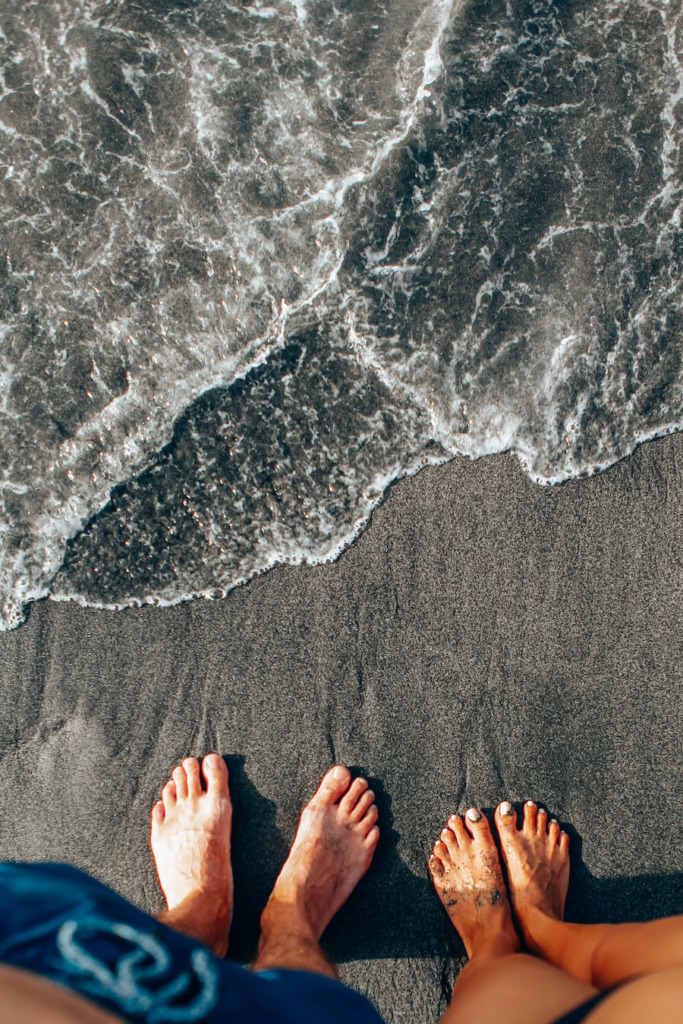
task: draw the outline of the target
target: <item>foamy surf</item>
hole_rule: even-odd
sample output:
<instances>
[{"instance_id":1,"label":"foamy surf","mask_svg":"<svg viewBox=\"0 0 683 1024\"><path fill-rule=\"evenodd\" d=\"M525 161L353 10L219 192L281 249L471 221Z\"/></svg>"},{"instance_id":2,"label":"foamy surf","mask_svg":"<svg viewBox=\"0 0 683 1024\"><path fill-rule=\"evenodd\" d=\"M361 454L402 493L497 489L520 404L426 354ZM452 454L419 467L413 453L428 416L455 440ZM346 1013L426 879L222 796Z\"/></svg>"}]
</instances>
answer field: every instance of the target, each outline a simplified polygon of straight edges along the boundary
<instances>
[{"instance_id":1,"label":"foamy surf","mask_svg":"<svg viewBox=\"0 0 683 1024\"><path fill-rule=\"evenodd\" d=\"M275 564L334 559L361 531L389 483L428 464L513 450L532 479L549 485L605 469L647 439L681 428L683 422L680 131L674 114L683 83L675 42L680 5L634 0L568 11L545 0L519 6L399 2L353 10L320 3L180 6L143 14L124 3L64 5L56 0L5 25L3 221L7 249L2 286L4 321L0 358L2 455L2 626L17 625L29 601L46 594L110 608L220 595Z\"/></svg>"}]
</instances>

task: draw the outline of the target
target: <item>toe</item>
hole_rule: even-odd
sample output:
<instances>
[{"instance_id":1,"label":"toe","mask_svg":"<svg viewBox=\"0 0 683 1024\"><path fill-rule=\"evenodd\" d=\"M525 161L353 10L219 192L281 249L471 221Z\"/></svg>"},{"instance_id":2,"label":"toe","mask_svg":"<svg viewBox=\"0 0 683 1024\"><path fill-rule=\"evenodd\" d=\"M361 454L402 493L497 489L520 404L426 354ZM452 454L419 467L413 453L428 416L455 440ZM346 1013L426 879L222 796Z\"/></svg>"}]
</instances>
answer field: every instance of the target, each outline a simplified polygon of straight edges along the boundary
<instances>
[{"instance_id":1,"label":"toe","mask_svg":"<svg viewBox=\"0 0 683 1024\"><path fill-rule=\"evenodd\" d=\"M379 828L375 825L370 831L364 840L365 846L369 849L374 849L379 841L380 836L380 832Z\"/></svg>"},{"instance_id":2,"label":"toe","mask_svg":"<svg viewBox=\"0 0 683 1024\"><path fill-rule=\"evenodd\" d=\"M458 815L451 815L448 820L448 824L449 828L457 840L458 844L463 844L470 839L461 817Z\"/></svg>"},{"instance_id":3,"label":"toe","mask_svg":"<svg viewBox=\"0 0 683 1024\"><path fill-rule=\"evenodd\" d=\"M562 831L559 837L559 847L562 854L565 855L568 853L569 843L569 835Z\"/></svg>"},{"instance_id":4,"label":"toe","mask_svg":"<svg viewBox=\"0 0 683 1024\"><path fill-rule=\"evenodd\" d=\"M368 785L367 781L363 778L356 778L352 783L349 789L340 801L339 805L340 809L344 815L349 816L353 813L357 805L358 800L367 789Z\"/></svg>"},{"instance_id":5,"label":"toe","mask_svg":"<svg viewBox=\"0 0 683 1024\"><path fill-rule=\"evenodd\" d=\"M185 770L181 765L174 768L172 773L172 777L176 785L177 795L178 799L185 799L188 795L188 789L187 776Z\"/></svg>"},{"instance_id":6,"label":"toe","mask_svg":"<svg viewBox=\"0 0 683 1024\"><path fill-rule=\"evenodd\" d=\"M375 824L378 818L378 809L373 803L369 808L359 824L359 827L363 835L368 834Z\"/></svg>"},{"instance_id":7,"label":"toe","mask_svg":"<svg viewBox=\"0 0 683 1024\"><path fill-rule=\"evenodd\" d=\"M152 809L152 824L157 826L163 823L165 816L164 804L162 800L158 800L154 805Z\"/></svg>"},{"instance_id":8,"label":"toe","mask_svg":"<svg viewBox=\"0 0 683 1024\"><path fill-rule=\"evenodd\" d=\"M445 868L451 863L451 857L448 849L444 842L439 840L434 844L433 855L441 861Z\"/></svg>"},{"instance_id":9,"label":"toe","mask_svg":"<svg viewBox=\"0 0 683 1024\"><path fill-rule=\"evenodd\" d=\"M203 774L207 784L207 791L213 795L226 797L229 795L228 784L228 771L224 760L218 753L210 753L203 758L202 765Z\"/></svg>"},{"instance_id":10,"label":"toe","mask_svg":"<svg viewBox=\"0 0 683 1024\"><path fill-rule=\"evenodd\" d=\"M516 830L516 813L514 808L509 801L503 801L496 809L495 816L495 820L501 842L507 841Z\"/></svg>"},{"instance_id":11,"label":"toe","mask_svg":"<svg viewBox=\"0 0 683 1024\"><path fill-rule=\"evenodd\" d=\"M451 857L451 859L457 856L458 844L456 837L451 828L446 828L441 831L440 838L441 842L446 846Z\"/></svg>"},{"instance_id":12,"label":"toe","mask_svg":"<svg viewBox=\"0 0 683 1024\"><path fill-rule=\"evenodd\" d=\"M485 840L492 840L489 824L485 816L476 808L471 807L467 810L465 816L465 823L467 828L475 839Z\"/></svg>"},{"instance_id":13,"label":"toe","mask_svg":"<svg viewBox=\"0 0 683 1024\"><path fill-rule=\"evenodd\" d=\"M537 806L533 801L529 800L524 804L524 814L523 827L525 831L532 832L536 832L537 824Z\"/></svg>"},{"instance_id":14,"label":"toe","mask_svg":"<svg viewBox=\"0 0 683 1024\"><path fill-rule=\"evenodd\" d=\"M200 795L202 791L201 784L200 768L198 760L194 757L188 757L183 760L182 765L186 775L188 794L191 797L196 797Z\"/></svg>"},{"instance_id":15,"label":"toe","mask_svg":"<svg viewBox=\"0 0 683 1024\"><path fill-rule=\"evenodd\" d=\"M445 870L444 865L440 859L437 856L433 854L428 861L429 870L433 877L440 878L443 876Z\"/></svg>"},{"instance_id":16,"label":"toe","mask_svg":"<svg viewBox=\"0 0 683 1024\"><path fill-rule=\"evenodd\" d=\"M560 825L556 819L552 819L549 824L548 829L548 837L551 846L555 845L558 841L560 837Z\"/></svg>"},{"instance_id":17,"label":"toe","mask_svg":"<svg viewBox=\"0 0 683 1024\"><path fill-rule=\"evenodd\" d=\"M538 807L537 818L537 831L540 836L544 837L547 833L547 827L548 817L547 812L544 808Z\"/></svg>"},{"instance_id":18,"label":"toe","mask_svg":"<svg viewBox=\"0 0 683 1024\"><path fill-rule=\"evenodd\" d=\"M354 823L361 820L368 810L374 803L374 792L371 790L366 790L357 801L350 816L351 819Z\"/></svg>"},{"instance_id":19,"label":"toe","mask_svg":"<svg viewBox=\"0 0 683 1024\"><path fill-rule=\"evenodd\" d=\"M176 783L172 778L163 788L161 794L165 810L167 812L174 807L177 799Z\"/></svg>"},{"instance_id":20,"label":"toe","mask_svg":"<svg viewBox=\"0 0 683 1024\"><path fill-rule=\"evenodd\" d=\"M350 773L346 767L337 765L325 774L313 799L327 805L335 803L340 796L347 790L351 778Z\"/></svg>"}]
</instances>

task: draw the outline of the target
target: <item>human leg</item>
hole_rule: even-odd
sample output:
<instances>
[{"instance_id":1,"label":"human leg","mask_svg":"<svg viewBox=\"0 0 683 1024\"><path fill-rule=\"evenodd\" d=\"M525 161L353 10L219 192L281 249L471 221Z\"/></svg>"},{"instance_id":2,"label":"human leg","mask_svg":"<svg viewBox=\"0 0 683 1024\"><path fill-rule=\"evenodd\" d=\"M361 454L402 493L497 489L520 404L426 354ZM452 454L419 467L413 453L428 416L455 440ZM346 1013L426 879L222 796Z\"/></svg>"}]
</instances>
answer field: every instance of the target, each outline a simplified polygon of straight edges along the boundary
<instances>
[{"instance_id":1,"label":"human leg","mask_svg":"<svg viewBox=\"0 0 683 1024\"><path fill-rule=\"evenodd\" d=\"M0 963L0 1024L39 1024L115 1024L121 1024L121 1018L111 1014L75 992L71 992L63 986L47 980L28 970L23 970Z\"/></svg>"},{"instance_id":2,"label":"human leg","mask_svg":"<svg viewBox=\"0 0 683 1024\"><path fill-rule=\"evenodd\" d=\"M655 972L624 983L613 992L585 1018L585 1024L680 1024L683 999L683 968L675 967Z\"/></svg>"},{"instance_id":3,"label":"human leg","mask_svg":"<svg viewBox=\"0 0 683 1024\"><path fill-rule=\"evenodd\" d=\"M292 850L277 880L261 919L261 934L257 956L252 966L255 971L280 968L311 971L337 978L336 970L320 947L319 940L324 930L369 868L379 837L374 795L363 778L352 781L348 768L337 766L325 775L318 790L303 812Z\"/></svg>"},{"instance_id":4,"label":"human leg","mask_svg":"<svg viewBox=\"0 0 683 1024\"><path fill-rule=\"evenodd\" d=\"M441 1024L500 1024L502 1007L506 1024L554 1024L560 1017L585 1003L597 991L577 981L562 971L531 955L519 952L508 956L493 958L474 958L461 972L454 987L451 1003L441 1019Z\"/></svg>"},{"instance_id":5,"label":"human leg","mask_svg":"<svg viewBox=\"0 0 683 1024\"><path fill-rule=\"evenodd\" d=\"M547 1024L591 997L596 990L546 963L520 952L520 944L514 926L497 851L486 818L472 807L467 813L465 821L457 815L452 815L434 847L429 866L436 890L451 921L463 940L469 961L458 977L450 1005L442 1019L442 1024L454 1024L474 1020L481 1024L499 1024L504 1006L506 1024Z\"/></svg>"},{"instance_id":6,"label":"human leg","mask_svg":"<svg viewBox=\"0 0 683 1024\"><path fill-rule=\"evenodd\" d=\"M238 1019L243 1007L252 1021L330 1020L379 1024L379 1018L367 999L340 984L318 944L319 935L370 865L378 837L373 796L363 779L349 788L350 774L342 768L342 783L327 776L303 815L296 841L264 913L262 945L256 967L269 970L268 976L213 957L194 938L222 953L227 937L232 891L229 857L230 807L225 768L216 754L203 759L207 793L191 781L198 764L188 758L164 791L163 818L156 807L152 819L152 848L169 909L158 918L174 928L164 928L101 883L66 865L0 865L0 1024L38 1020L63 1024L66 1018L86 1024L104 1024L107 1012L140 1014L151 1023L169 1014L213 1021ZM59 1000L50 991L56 981L73 991Z\"/></svg>"},{"instance_id":7,"label":"human leg","mask_svg":"<svg viewBox=\"0 0 683 1024\"><path fill-rule=\"evenodd\" d=\"M189 757L173 770L172 777L162 790L162 799L153 806L150 840L160 882L169 909L156 916L164 923L202 941L218 956L223 957L227 950L233 900L233 883L230 856L230 842L232 809L228 789L228 773L223 759L216 753L204 756L201 769L206 783L206 791L202 790L200 766L196 758Z\"/></svg>"},{"instance_id":8,"label":"human leg","mask_svg":"<svg viewBox=\"0 0 683 1024\"><path fill-rule=\"evenodd\" d=\"M601 989L645 973L683 966L683 915L644 923L612 925L585 925L563 922L563 915L569 876L569 839L555 820L548 820L547 812L530 800L525 804L522 828L517 830L515 811L507 800L496 809L496 821L508 874L509 888L514 910L528 948L576 978Z\"/></svg>"},{"instance_id":9,"label":"human leg","mask_svg":"<svg viewBox=\"0 0 683 1024\"><path fill-rule=\"evenodd\" d=\"M12 990L14 1000L30 994L32 975L58 984L124 1018L145 1008L150 1010L149 1024L168 1013L186 1013L188 1021L196 1009L210 1006L223 988L232 983L232 977L222 978L234 966L216 959L203 944L175 929L166 927L105 885L76 868L64 864L0 863L0 964L28 972L19 990L10 978L5 986L0 978L0 1006L6 1005L4 988ZM28 1014L13 1017L17 1021L43 1020Z\"/></svg>"}]
</instances>

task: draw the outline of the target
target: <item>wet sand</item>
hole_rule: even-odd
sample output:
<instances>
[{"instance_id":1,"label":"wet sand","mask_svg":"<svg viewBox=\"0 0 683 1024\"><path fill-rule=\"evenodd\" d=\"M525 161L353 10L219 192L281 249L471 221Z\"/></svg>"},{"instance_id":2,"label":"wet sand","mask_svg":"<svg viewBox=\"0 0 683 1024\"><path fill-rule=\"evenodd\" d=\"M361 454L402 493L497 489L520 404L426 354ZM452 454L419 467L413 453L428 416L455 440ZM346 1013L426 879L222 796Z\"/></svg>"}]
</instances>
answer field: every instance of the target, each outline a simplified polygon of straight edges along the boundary
<instances>
[{"instance_id":1,"label":"wet sand","mask_svg":"<svg viewBox=\"0 0 683 1024\"><path fill-rule=\"evenodd\" d=\"M476 804L490 811L502 798L541 800L570 831L573 868L567 916L582 921L640 919L683 911L683 852L680 836L683 710L683 434L649 443L601 476L544 489L526 479L514 456L494 456L475 463L459 459L393 485L366 532L335 564L315 567L279 567L218 602L195 601L170 609L144 608L111 613L46 601L33 606L27 624L0 638L0 859L68 861L90 872L148 911L162 906L148 842L150 808L173 767L183 756L217 750L227 758L234 801L235 918L229 955L246 960L255 949L259 915L295 832L299 813L326 769L337 760L366 775L377 793L382 837L372 868L322 940L340 967L343 980L369 995L389 1023L430 1024L443 1012L464 954L428 879L426 857L448 814Z\"/></svg>"}]
</instances>

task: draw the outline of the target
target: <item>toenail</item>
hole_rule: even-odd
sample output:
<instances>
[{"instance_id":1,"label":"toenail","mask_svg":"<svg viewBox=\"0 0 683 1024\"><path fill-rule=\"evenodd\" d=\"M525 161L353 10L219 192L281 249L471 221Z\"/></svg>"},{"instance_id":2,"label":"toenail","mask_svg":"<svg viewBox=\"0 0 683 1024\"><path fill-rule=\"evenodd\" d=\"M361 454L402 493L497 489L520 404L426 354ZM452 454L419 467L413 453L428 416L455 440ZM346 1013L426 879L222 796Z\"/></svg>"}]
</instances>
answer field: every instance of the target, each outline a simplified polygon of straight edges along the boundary
<instances>
[{"instance_id":1,"label":"toenail","mask_svg":"<svg viewBox=\"0 0 683 1024\"><path fill-rule=\"evenodd\" d=\"M557 824L558 823L557 819L553 818L550 821L551 825L553 823Z\"/></svg>"},{"instance_id":2,"label":"toenail","mask_svg":"<svg viewBox=\"0 0 683 1024\"><path fill-rule=\"evenodd\" d=\"M443 829L441 833L441 837L445 839L447 838L449 834L449 830L447 829Z\"/></svg>"},{"instance_id":3,"label":"toenail","mask_svg":"<svg viewBox=\"0 0 683 1024\"><path fill-rule=\"evenodd\" d=\"M478 809L472 807L467 810L466 815L469 820L473 822L477 822L481 820L482 815Z\"/></svg>"},{"instance_id":4,"label":"toenail","mask_svg":"<svg viewBox=\"0 0 683 1024\"><path fill-rule=\"evenodd\" d=\"M509 801L505 801L500 804L499 810L501 815L505 816L509 816L513 813L513 809L512 805Z\"/></svg>"},{"instance_id":5,"label":"toenail","mask_svg":"<svg viewBox=\"0 0 683 1024\"><path fill-rule=\"evenodd\" d=\"M333 777L340 781L346 777L346 769L341 766L337 766L333 772Z\"/></svg>"},{"instance_id":6,"label":"toenail","mask_svg":"<svg viewBox=\"0 0 683 1024\"><path fill-rule=\"evenodd\" d=\"M534 803L531 799L526 802L526 806L532 808L536 805Z\"/></svg>"}]
</instances>

